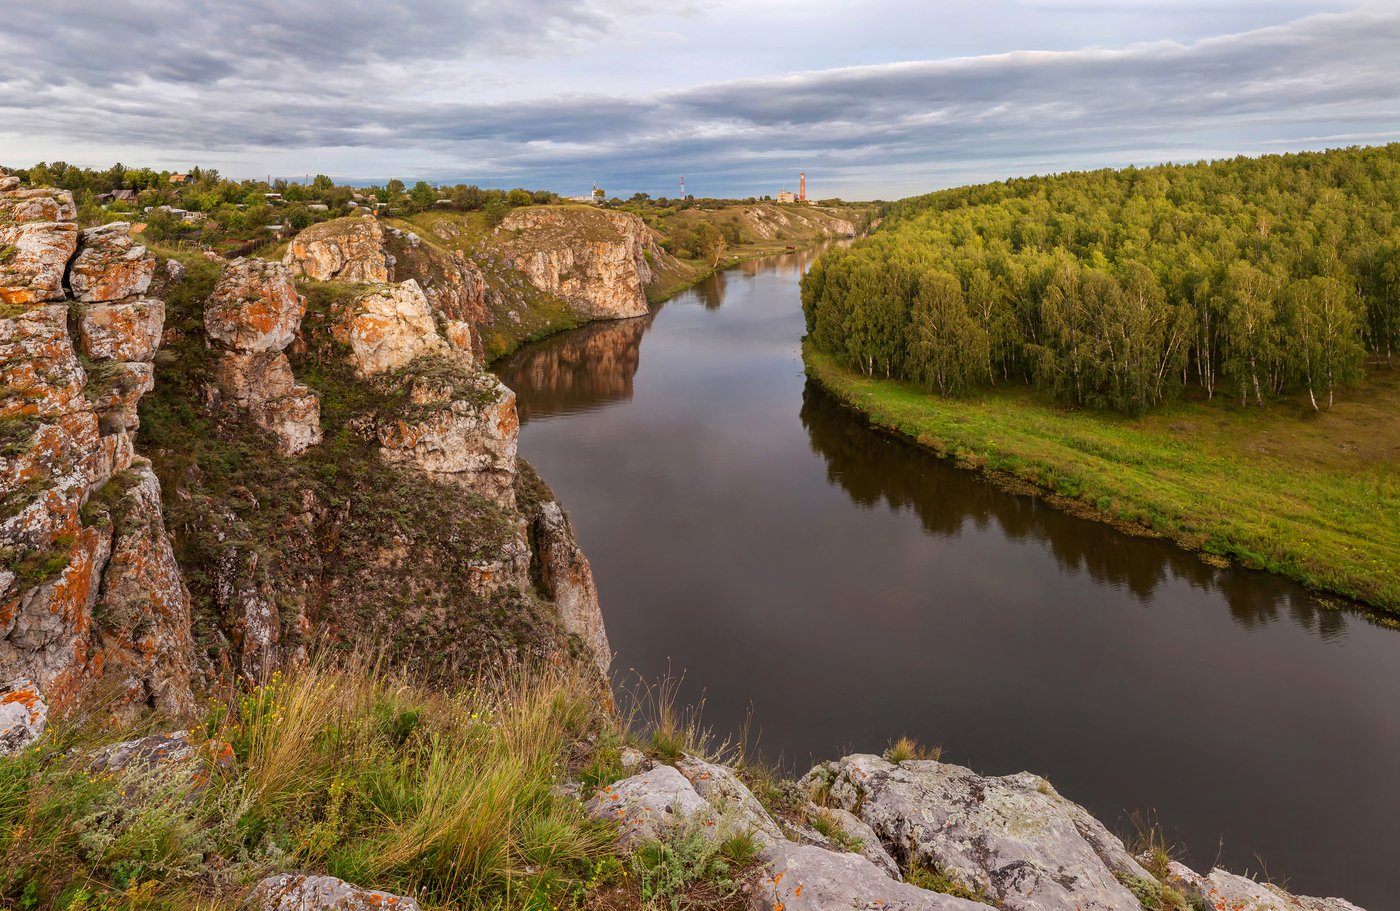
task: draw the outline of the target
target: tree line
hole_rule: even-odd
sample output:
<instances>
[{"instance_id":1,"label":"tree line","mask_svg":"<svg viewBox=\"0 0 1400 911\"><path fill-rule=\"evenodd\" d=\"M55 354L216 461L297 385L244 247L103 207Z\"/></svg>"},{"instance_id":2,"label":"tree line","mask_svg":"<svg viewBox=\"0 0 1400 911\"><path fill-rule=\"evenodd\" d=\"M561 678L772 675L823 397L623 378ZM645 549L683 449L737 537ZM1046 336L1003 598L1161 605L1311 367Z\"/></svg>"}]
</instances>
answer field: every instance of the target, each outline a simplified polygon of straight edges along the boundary
<instances>
[{"instance_id":1,"label":"tree line","mask_svg":"<svg viewBox=\"0 0 1400 911\"><path fill-rule=\"evenodd\" d=\"M1360 379L1368 362L1389 365L1400 343L1400 144L1377 147L1025 178L943 191L891 204L878 231L848 248L824 254L803 280L803 303L809 337L816 347L868 375L914 380L947 397L1006 383L1029 383L1067 404L1140 414L1190 387L1260 405L1282 395L1305 394L1315 408L1329 407L1339 392Z\"/></svg>"}]
</instances>

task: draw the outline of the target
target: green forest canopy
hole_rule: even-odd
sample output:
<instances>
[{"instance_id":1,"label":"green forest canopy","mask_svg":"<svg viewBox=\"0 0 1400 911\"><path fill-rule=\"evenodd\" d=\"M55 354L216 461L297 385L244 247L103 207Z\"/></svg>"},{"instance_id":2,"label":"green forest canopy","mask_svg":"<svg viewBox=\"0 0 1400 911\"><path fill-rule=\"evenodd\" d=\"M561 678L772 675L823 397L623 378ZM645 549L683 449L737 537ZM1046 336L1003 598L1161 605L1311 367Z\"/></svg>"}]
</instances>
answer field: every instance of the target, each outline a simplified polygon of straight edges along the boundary
<instances>
[{"instance_id":1,"label":"green forest canopy","mask_svg":"<svg viewBox=\"0 0 1400 911\"><path fill-rule=\"evenodd\" d=\"M1211 396L1221 390L1257 404L1290 392L1308 394L1315 407L1330 405L1335 392L1360 378L1367 362L1389 364L1400 341L1400 144L1377 147L1037 177L942 191L893 204L881 228L866 240L823 256L803 280L803 302L809 336L817 347L865 374L914 380L946 396L1007 382L1030 383L1067 404L1139 413L1192 386Z\"/></svg>"}]
</instances>

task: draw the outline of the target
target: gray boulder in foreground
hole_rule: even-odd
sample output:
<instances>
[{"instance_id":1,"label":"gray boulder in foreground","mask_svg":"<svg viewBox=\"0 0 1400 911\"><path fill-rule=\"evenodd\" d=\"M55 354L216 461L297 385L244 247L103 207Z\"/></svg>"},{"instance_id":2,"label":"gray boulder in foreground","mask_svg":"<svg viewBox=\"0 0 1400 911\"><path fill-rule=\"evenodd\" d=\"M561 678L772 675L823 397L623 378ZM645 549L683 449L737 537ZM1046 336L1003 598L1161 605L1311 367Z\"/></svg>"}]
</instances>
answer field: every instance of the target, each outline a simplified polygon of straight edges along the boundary
<instances>
[{"instance_id":1,"label":"gray boulder in foreground","mask_svg":"<svg viewBox=\"0 0 1400 911\"><path fill-rule=\"evenodd\" d=\"M893 880L883 870L859 854L831 851L816 846L779 842L768 846L761 856L761 871L750 885L748 908L752 911L849 911L856 909L875 911L987 911L987 906L964 899L932 892Z\"/></svg>"},{"instance_id":2,"label":"gray boulder in foreground","mask_svg":"<svg viewBox=\"0 0 1400 911\"><path fill-rule=\"evenodd\" d=\"M932 761L907 761L897 765L875 756L857 754L814 768L803 781L809 788L827 793L827 802L853 812L871 827L902 865L923 864L980 891L1009 911L1140 911L1140 903L1119 878L1153 879L1114 835L1082 808L1057 794L1045 779L1028 772L997 778L980 776L964 767Z\"/></svg>"},{"instance_id":3,"label":"gray boulder in foreground","mask_svg":"<svg viewBox=\"0 0 1400 911\"><path fill-rule=\"evenodd\" d=\"M1167 878L1168 884L1190 899L1197 899L1209 909L1223 909L1227 911L1362 911L1356 906L1341 898L1316 898L1292 895L1279 887L1260 882L1216 868L1204 877L1179 863L1171 863Z\"/></svg>"},{"instance_id":4,"label":"gray boulder in foreground","mask_svg":"<svg viewBox=\"0 0 1400 911\"><path fill-rule=\"evenodd\" d=\"M620 826L619 843L624 848L633 849L648 841L662 839L668 834L693 824L714 832L719 815L681 773L671 766L659 765L651 769L599 789L585 807L597 819L611 819Z\"/></svg>"},{"instance_id":5,"label":"gray boulder in foreground","mask_svg":"<svg viewBox=\"0 0 1400 911\"><path fill-rule=\"evenodd\" d=\"M249 897L248 906L256 911L419 911L419 905L414 899L374 890L364 889L330 876L314 876L299 874L281 874L261 880Z\"/></svg>"}]
</instances>

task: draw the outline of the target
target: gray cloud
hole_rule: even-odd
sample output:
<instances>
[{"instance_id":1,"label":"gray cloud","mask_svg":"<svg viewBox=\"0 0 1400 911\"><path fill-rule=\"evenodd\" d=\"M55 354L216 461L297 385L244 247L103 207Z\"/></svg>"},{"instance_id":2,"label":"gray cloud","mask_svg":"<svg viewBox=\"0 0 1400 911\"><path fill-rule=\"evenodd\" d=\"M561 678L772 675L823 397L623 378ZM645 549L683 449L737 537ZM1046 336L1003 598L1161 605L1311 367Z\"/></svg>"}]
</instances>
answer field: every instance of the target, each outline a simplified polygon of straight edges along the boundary
<instances>
[{"instance_id":1,"label":"gray cloud","mask_svg":"<svg viewBox=\"0 0 1400 911\"><path fill-rule=\"evenodd\" d=\"M261 154L300 170L324 170L317 161L331 150L356 161L384 161L381 174L450 179L498 179L565 189L598 178L611 190L667 188L685 172L703 192L769 192L776 177L803 166L842 191L894 195L960 179L1040 170L1269 150L1298 136L1298 145L1326 144L1326 136L1358 134L1384 139L1400 122L1400 13L1374 9L1307 17L1287 24L1184 44L1165 42L1108 50L1027 52L805 72L618 97L561 94L492 103L458 99L472 92L423 91L424 70L467 54L526 53L518 44L523 18L535 23L533 34L568 41L613 30L625 8L548 2L504 13L494 4L404 0L328 15L309 2L256 1L161 38L142 37L142 27L169 16L171 3L147 2L129 19L115 15L93 27L119 29L148 54L103 53L92 35L78 36L79 51L40 63L24 55L57 17L25 12L0 40L0 124L23 124L24 135L202 153L210 157ZM0 152L14 161L25 139L0 129Z\"/></svg>"}]
</instances>

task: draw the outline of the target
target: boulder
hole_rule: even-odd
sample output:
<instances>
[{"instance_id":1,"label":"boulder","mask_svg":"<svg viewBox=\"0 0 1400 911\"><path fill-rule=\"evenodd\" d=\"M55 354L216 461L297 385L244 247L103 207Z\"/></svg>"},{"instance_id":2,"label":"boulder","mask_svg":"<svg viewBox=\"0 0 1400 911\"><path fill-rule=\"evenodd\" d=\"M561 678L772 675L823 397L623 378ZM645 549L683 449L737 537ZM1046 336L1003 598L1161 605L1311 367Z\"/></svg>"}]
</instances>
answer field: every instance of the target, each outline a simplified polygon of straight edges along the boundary
<instances>
[{"instance_id":1,"label":"boulder","mask_svg":"<svg viewBox=\"0 0 1400 911\"><path fill-rule=\"evenodd\" d=\"M76 218L77 210L71 191L48 187L22 189L18 187L18 178L6 177L0 185L0 225L34 222L73 222Z\"/></svg>"},{"instance_id":2,"label":"boulder","mask_svg":"<svg viewBox=\"0 0 1400 911\"><path fill-rule=\"evenodd\" d=\"M760 855L761 871L751 884L747 907L753 911L851 911L858 908L867 911L987 911L986 905L960 898L933 892L891 879L885 872L860 855L830 851L819 847L782 841L771 844Z\"/></svg>"},{"instance_id":3,"label":"boulder","mask_svg":"<svg viewBox=\"0 0 1400 911\"><path fill-rule=\"evenodd\" d=\"M214 290L205 307L204 320L207 334L216 345L227 350L249 353L280 351L292 343L305 312L305 300L297 294L287 266L254 258L239 258L227 264L221 271Z\"/></svg>"},{"instance_id":4,"label":"boulder","mask_svg":"<svg viewBox=\"0 0 1400 911\"><path fill-rule=\"evenodd\" d=\"M42 735L46 725L48 708L37 686L30 680L21 678L9 682L0 693L0 755L8 755L18 752L33 743Z\"/></svg>"},{"instance_id":5,"label":"boulder","mask_svg":"<svg viewBox=\"0 0 1400 911\"><path fill-rule=\"evenodd\" d=\"M149 287L155 270L156 260L154 255L131 239L129 223L116 222L83 230L79 236L78 253L69 268L69 285L76 300L87 302L107 302L144 294Z\"/></svg>"},{"instance_id":6,"label":"boulder","mask_svg":"<svg viewBox=\"0 0 1400 911\"><path fill-rule=\"evenodd\" d=\"M831 850L846 851L859 854L874 864L893 879L903 880L898 865L883 846L875 832L855 815L843 809L820 807L809 803L806 809L807 822L796 830L796 834L802 843L811 844ZM817 830L812 824L812 820L820 817L828 820L844 834L848 843L854 840L860 844L858 850L854 850Z\"/></svg>"},{"instance_id":7,"label":"boulder","mask_svg":"<svg viewBox=\"0 0 1400 911\"><path fill-rule=\"evenodd\" d=\"M784 833L746 785L729 768L686 755L676 762L676 768L698 793L720 812L736 815L738 826L768 840L780 841L785 839Z\"/></svg>"},{"instance_id":8,"label":"boulder","mask_svg":"<svg viewBox=\"0 0 1400 911\"><path fill-rule=\"evenodd\" d=\"M358 298L340 313L332 328L333 337L350 347L352 364L360 376L367 377L401 368L423 356L452 356L454 350L439 333L429 302L416 281L411 279L401 284L380 287Z\"/></svg>"},{"instance_id":9,"label":"boulder","mask_svg":"<svg viewBox=\"0 0 1400 911\"><path fill-rule=\"evenodd\" d=\"M531 518L531 539L543 589L557 607L565 630L579 637L589 649L603 674L607 674L612 657L589 561L577 543L571 524L557 501L550 500L539 504Z\"/></svg>"},{"instance_id":10,"label":"boulder","mask_svg":"<svg viewBox=\"0 0 1400 911\"><path fill-rule=\"evenodd\" d=\"M109 303L91 304L82 308L78 322L80 348L85 355L96 360L125 361L151 361L160 344L165 318L165 305L161 300L140 299Z\"/></svg>"},{"instance_id":11,"label":"boulder","mask_svg":"<svg viewBox=\"0 0 1400 911\"><path fill-rule=\"evenodd\" d=\"M280 874L263 879L250 894L247 904L256 911L418 911L419 905L414 899L379 891L364 889L333 877L298 874Z\"/></svg>"},{"instance_id":12,"label":"boulder","mask_svg":"<svg viewBox=\"0 0 1400 911\"><path fill-rule=\"evenodd\" d=\"M0 304L34 304L63 300L65 296L63 284L67 265L76 250L78 237L75 224L59 222L26 222L10 224L0 223Z\"/></svg>"},{"instance_id":13,"label":"boulder","mask_svg":"<svg viewBox=\"0 0 1400 911\"><path fill-rule=\"evenodd\" d=\"M1180 892L1188 899L1212 911L1363 911L1350 902L1339 898L1318 898L1292 895L1280 887L1257 881L1217 868L1204 877L1181 864L1173 862L1168 869L1167 884Z\"/></svg>"},{"instance_id":14,"label":"boulder","mask_svg":"<svg viewBox=\"0 0 1400 911\"><path fill-rule=\"evenodd\" d=\"M120 773L135 768L151 768L170 763L185 763L195 756L195 751L187 731L178 731L168 734L157 734L104 746L91 754L88 769L91 774Z\"/></svg>"},{"instance_id":15,"label":"boulder","mask_svg":"<svg viewBox=\"0 0 1400 911\"><path fill-rule=\"evenodd\" d=\"M821 781L829 795L829 802L855 813L875 832L902 865L923 864L988 894L999 906L1014 911L1138 911L1139 902L1119 878L1151 878L1122 844L1085 810L1057 794L1045 779L1029 773L985 778L963 767L931 761L907 761L896 765L871 755L853 755L813 770L804 781L811 787Z\"/></svg>"},{"instance_id":16,"label":"boulder","mask_svg":"<svg viewBox=\"0 0 1400 911\"><path fill-rule=\"evenodd\" d=\"M385 250L385 230L373 216L334 219L310 226L293 237L283 260L284 264L296 274L323 281L335 279L350 282L383 283L393 282L393 260Z\"/></svg>"},{"instance_id":17,"label":"boulder","mask_svg":"<svg viewBox=\"0 0 1400 911\"><path fill-rule=\"evenodd\" d=\"M682 774L671 766L659 765L652 769L600 789L585 807L594 818L615 820L620 827L619 842L626 849L633 849L648 841L661 839L690 825L697 825L709 832L715 832L720 816Z\"/></svg>"}]
</instances>

